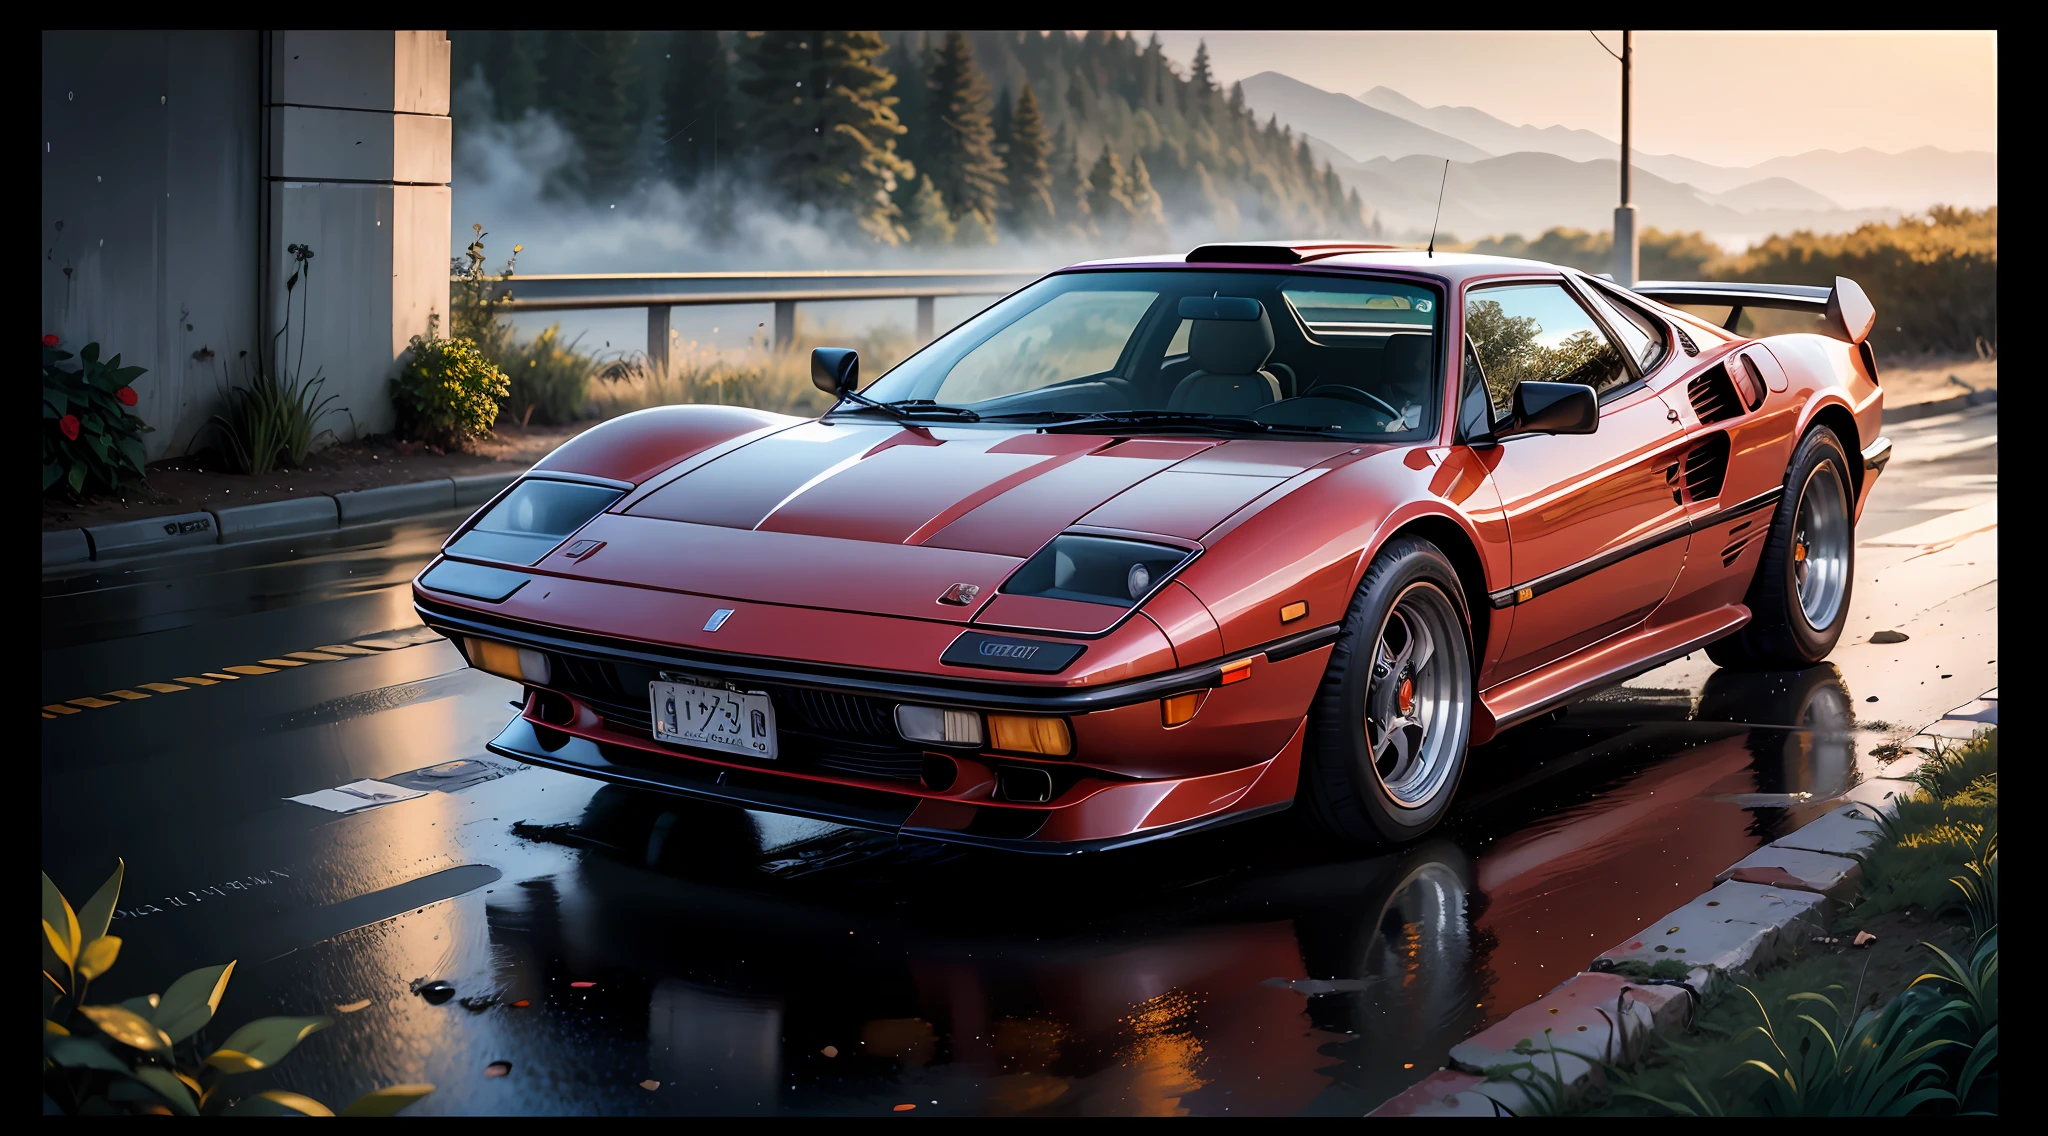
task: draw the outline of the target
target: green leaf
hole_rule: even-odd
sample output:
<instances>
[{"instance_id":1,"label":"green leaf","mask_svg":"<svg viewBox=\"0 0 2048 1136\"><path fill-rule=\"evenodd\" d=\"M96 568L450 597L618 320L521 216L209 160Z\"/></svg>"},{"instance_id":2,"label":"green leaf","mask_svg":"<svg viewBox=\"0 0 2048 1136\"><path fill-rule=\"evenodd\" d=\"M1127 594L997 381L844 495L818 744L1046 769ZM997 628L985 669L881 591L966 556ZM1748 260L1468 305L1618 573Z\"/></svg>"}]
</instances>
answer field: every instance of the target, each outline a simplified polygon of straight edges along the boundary
<instances>
[{"instance_id":1,"label":"green leaf","mask_svg":"<svg viewBox=\"0 0 2048 1136\"><path fill-rule=\"evenodd\" d=\"M87 473L87 468L83 462L73 462L67 480L71 489L74 494L82 492Z\"/></svg>"},{"instance_id":2,"label":"green leaf","mask_svg":"<svg viewBox=\"0 0 2048 1136\"><path fill-rule=\"evenodd\" d=\"M110 969L118 956L122 941L120 936L103 935L88 943L80 953L76 968L79 977L88 981L96 979Z\"/></svg>"},{"instance_id":3,"label":"green leaf","mask_svg":"<svg viewBox=\"0 0 2048 1136\"><path fill-rule=\"evenodd\" d=\"M225 965L199 968L180 977L165 992L150 1019L175 1042L182 1042L211 1021L236 964L232 961Z\"/></svg>"},{"instance_id":4,"label":"green leaf","mask_svg":"<svg viewBox=\"0 0 2048 1136\"><path fill-rule=\"evenodd\" d=\"M43 477L42 490L46 491L63 479L64 469L62 463L52 462L46 462L43 467Z\"/></svg>"},{"instance_id":5,"label":"green leaf","mask_svg":"<svg viewBox=\"0 0 2048 1136\"><path fill-rule=\"evenodd\" d=\"M76 956L71 944L64 942L63 933L53 927L47 919L42 922L45 945L55 954L57 963L67 970L74 969Z\"/></svg>"},{"instance_id":6,"label":"green leaf","mask_svg":"<svg viewBox=\"0 0 2048 1136\"><path fill-rule=\"evenodd\" d=\"M222 1044L219 1050L241 1057L241 1062L259 1068L277 1064L304 1038L333 1024L333 1019L325 1016L307 1017L274 1017L259 1019L236 1030Z\"/></svg>"},{"instance_id":7,"label":"green leaf","mask_svg":"<svg viewBox=\"0 0 2048 1136\"><path fill-rule=\"evenodd\" d=\"M117 857L117 865L113 872L84 907L79 915L83 943L88 944L106 934L117 904L125 873L125 862Z\"/></svg>"},{"instance_id":8,"label":"green leaf","mask_svg":"<svg viewBox=\"0 0 2048 1136\"><path fill-rule=\"evenodd\" d=\"M237 1116L334 1116L333 1112L318 1101L300 1094L279 1090L269 1090L238 1102L227 1114Z\"/></svg>"},{"instance_id":9,"label":"green leaf","mask_svg":"<svg viewBox=\"0 0 2048 1136\"><path fill-rule=\"evenodd\" d=\"M89 368L98 364L100 345L96 342L85 345L79 352L79 357Z\"/></svg>"},{"instance_id":10,"label":"green leaf","mask_svg":"<svg viewBox=\"0 0 2048 1136\"><path fill-rule=\"evenodd\" d=\"M160 1052L170 1049L171 1041L147 1019L125 1007L113 1005L80 1007L80 1011L111 1039L145 1052Z\"/></svg>"},{"instance_id":11,"label":"green leaf","mask_svg":"<svg viewBox=\"0 0 2048 1136\"><path fill-rule=\"evenodd\" d=\"M368 1093L346 1106L339 1115L346 1117L378 1117L394 1115L414 1102L435 1091L435 1085L422 1083L394 1085Z\"/></svg>"},{"instance_id":12,"label":"green leaf","mask_svg":"<svg viewBox=\"0 0 2048 1136\"><path fill-rule=\"evenodd\" d=\"M51 386L46 384L43 393L45 401L55 412L53 416L59 417L68 412L71 398L64 388L57 386Z\"/></svg>"},{"instance_id":13,"label":"green leaf","mask_svg":"<svg viewBox=\"0 0 2048 1136\"><path fill-rule=\"evenodd\" d=\"M161 997L155 993L124 1000L120 1005L142 1016L155 1021L154 1016Z\"/></svg>"},{"instance_id":14,"label":"green leaf","mask_svg":"<svg viewBox=\"0 0 2048 1136\"><path fill-rule=\"evenodd\" d=\"M51 944L67 967L74 962L80 943L80 923L75 913L64 896L47 874L43 872L42 915Z\"/></svg>"},{"instance_id":15,"label":"green leaf","mask_svg":"<svg viewBox=\"0 0 2048 1136\"><path fill-rule=\"evenodd\" d=\"M131 1070L130 1075L150 1089L179 1115L198 1116L198 1105L190 1088L171 1070L160 1066L144 1065Z\"/></svg>"},{"instance_id":16,"label":"green leaf","mask_svg":"<svg viewBox=\"0 0 2048 1136\"><path fill-rule=\"evenodd\" d=\"M119 1057L97 1041L84 1038L71 1037L56 1040L47 1047L48 1057L59 1066L75 1069L95 1069L126 1073L129 1068Z\"/></svg>"}]
</instances>

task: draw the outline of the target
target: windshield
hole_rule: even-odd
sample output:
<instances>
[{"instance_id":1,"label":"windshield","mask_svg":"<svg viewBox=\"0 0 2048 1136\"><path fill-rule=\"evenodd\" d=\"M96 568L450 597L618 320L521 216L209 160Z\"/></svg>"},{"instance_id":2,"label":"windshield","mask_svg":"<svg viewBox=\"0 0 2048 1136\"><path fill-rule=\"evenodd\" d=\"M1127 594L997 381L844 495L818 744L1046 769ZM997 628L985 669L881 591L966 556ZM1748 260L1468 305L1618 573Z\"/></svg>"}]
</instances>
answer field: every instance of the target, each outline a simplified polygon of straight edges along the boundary
<instances>
[{"instance_id":1,"label":"windshield","mask_svg":"<svg viewBox=\"0 0 2048 1136\"><path fill-rule=\"evenodd\" d=\"M1432 435L1438 397L1440 293L1432 287L1403 281L1271 271L1118 270L1057 274L1012 295L933 343L862 392L875 402L965 408L984 420L1054 423L1103 417L1172 422L1179 427L1307 432L1413 439Z\"/></svg>"}]
</instances>

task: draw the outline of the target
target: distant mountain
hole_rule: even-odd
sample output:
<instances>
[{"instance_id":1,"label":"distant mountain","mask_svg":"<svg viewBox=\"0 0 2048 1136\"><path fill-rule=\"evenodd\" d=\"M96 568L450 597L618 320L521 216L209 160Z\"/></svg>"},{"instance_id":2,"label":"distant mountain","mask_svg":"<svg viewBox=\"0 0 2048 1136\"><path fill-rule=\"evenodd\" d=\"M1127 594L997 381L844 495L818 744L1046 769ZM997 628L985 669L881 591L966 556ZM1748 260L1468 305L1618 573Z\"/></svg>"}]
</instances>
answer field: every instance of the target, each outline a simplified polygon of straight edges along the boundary
<instances>
[{"instance_id":1,"label":"distant mountain","mask_svg":"<svg viewBox=\"0 0 2048 1136\"><path fill-rule=\"evenodd\" d=\"M1786 177L1852 208L1887 205L1917 211L1935 203L1980 208L1997 203L1997 154L1981 151L1954 152L1927 146L1892 155L1864 147L1846 152L1819 150L1769 160L1740 172L1752 176Z\"/></svg>"},{"instance_id":2,"label":"distant mountain","mask_svg":"<svg viewBox=\"0 0 2048 1136\"><path fill-rule=\"evenodd\" d=\"M1838 204L1801 184L1783 177L1771 177L1734 188L1726 192L1701 196L1710 203L1744 212L1773 209L1826 211L1841 208Z\"/></svg>"},{"instance_id":3,"label":"distant mountain","mask_svg":"<svg viewBox=\"0 0 2048 1136\"><path fill-rule=\"evenodd\" d=\"M1617 157L1619 144L1592 131L1555 126L1541 128L1530 125L1513 125L1473 107L1425 107L1389 87L1377 86L1357 97L1359 102L1471 144L1494 155L1528 152L1552 153L1578 162Z\"/></svg>"},{"instance_id":4,"label":"distant mountain","mask_svg":"<svg viewBox=\"0 0 2048 1136\"><path fill-rule=\"evenodd\" d=\"M1296 132L1310 134L1354 161L1424 155L1470 161L1492 156L1489 151L1460 139L1364 104L1346 95L1323 90L1270 70L1241 81L1247 105L1263 120L1272 114Z\"/></svg>"}]
</instances>

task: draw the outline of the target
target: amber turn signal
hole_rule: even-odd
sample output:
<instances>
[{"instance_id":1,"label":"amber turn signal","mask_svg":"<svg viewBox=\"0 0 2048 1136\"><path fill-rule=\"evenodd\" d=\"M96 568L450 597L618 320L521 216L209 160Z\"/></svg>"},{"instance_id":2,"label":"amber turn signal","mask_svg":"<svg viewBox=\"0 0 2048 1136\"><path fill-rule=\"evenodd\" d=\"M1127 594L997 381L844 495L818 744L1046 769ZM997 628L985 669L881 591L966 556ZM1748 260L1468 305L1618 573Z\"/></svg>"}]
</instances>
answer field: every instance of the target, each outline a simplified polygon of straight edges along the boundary
<instances>
[{"instance_id":1,"label":"amber turn signal","mask_svg":"<svg viewBox=\"0 0 2048 1136\"><path fill-rule=\"evenodd\" d=\"M1221 674L1220 685L1228 685L1251 678L1252 659L1243 659L1223 666Z\"/></svg>"},{"instance_id":2,"label":"amber turn signal","mask_svg":"<svg viewBox=\"0 0 2048 1136\"><path fill-rule=\"evenodd\" d=\"M549 659L544 653L486 639L467 638L468 656L471 663L476 668L513 681L542 685L548 684L551 674Z\"/></svg>"},{"instance_id":3,"label":"amber turn signal","mask_svg":"<svg viewBox=\"0 0 2048 1136\"><path fill-rule=\"evenodd\" d=\"M1308 611L1308 604L1304 601L1298 601L1285 605L1280 610L1280 620L1284 624L1304 617Z\"/></svg>"},{"instance_id":4,"label":"amber turn signal","mask_svg":"<svg viewBox=\"0 0 2048 1136\"><path fill-rule=\"evenodd\" d=\"M1036 717L990 713L986 716L992 748L1001 751L1038 754L1057 757L1068 756L1072 751L1072 739L1066 722L1059 718Z\"/></svg>"},{"instance_id":5,"label":"amber turn signal","mask_svg":"<svg viewBox=\"0 0 2048 1136\"><path fill-rule=\"evenodd\" d=\"M1192 719L1199 710L1202 700L1203 692L1195 691L1172 696L1161 700L1162 719L1163 725L1170 728L1180 725Z\"/></svg>"}]
</instances>

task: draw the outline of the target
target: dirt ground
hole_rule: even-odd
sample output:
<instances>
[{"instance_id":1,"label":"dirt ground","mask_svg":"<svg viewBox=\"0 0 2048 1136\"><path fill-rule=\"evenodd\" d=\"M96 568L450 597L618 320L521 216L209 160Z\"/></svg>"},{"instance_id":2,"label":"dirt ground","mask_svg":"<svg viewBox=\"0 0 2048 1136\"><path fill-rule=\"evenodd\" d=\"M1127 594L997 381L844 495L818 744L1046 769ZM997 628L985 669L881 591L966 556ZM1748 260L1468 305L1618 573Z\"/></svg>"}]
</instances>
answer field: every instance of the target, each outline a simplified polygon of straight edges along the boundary
<instances>
[{"instance_id":1,"label":"dirt ground","mask_svg":"<svg viewBox=\"0 0 2048 1136\"><path fill-rule=\"evenodd\" d=\"M594 422L554 427L505 427L471 454L438 454L416 447L401 448L389 440L337 444L310 455L307 468L257 476L227 473L194 458L170 458L149 464L147 487L133 486L119 496L92 498L81 504L45 499L41 510L44 531L108 523L126 519L251 504L297 496L359 490L437 478L519 472Z\"/></svg>"},{"instance_id":2,"label":"dirt ground","mask_svg":"<svg viewBox=\"0 0 2048 1136\"><path fill-rule=\"evenodd\" d=\"M1878 360L1880 382L1885 392L1886 406L1894 407L1955 397L1977 390L1997 389L1997 360L1965 356L1958 357L1932 356L1921 357L1899 356L1888 358L1881 355Z\"/></svg>"}]
</instances>

